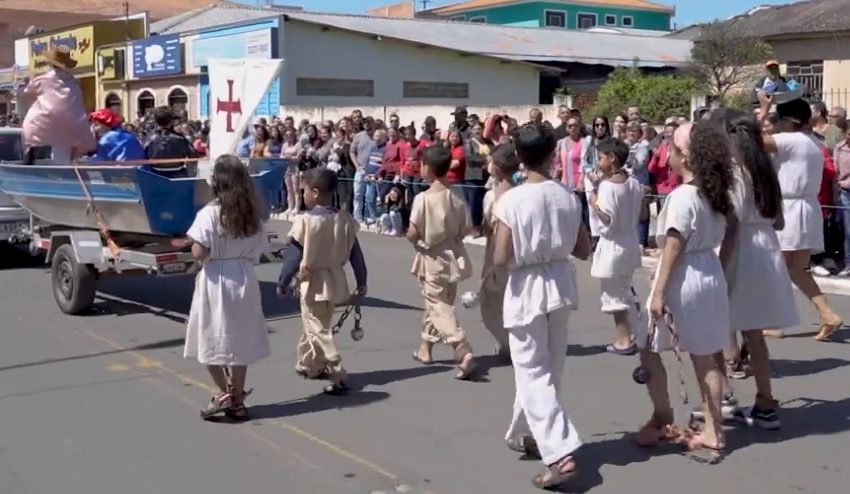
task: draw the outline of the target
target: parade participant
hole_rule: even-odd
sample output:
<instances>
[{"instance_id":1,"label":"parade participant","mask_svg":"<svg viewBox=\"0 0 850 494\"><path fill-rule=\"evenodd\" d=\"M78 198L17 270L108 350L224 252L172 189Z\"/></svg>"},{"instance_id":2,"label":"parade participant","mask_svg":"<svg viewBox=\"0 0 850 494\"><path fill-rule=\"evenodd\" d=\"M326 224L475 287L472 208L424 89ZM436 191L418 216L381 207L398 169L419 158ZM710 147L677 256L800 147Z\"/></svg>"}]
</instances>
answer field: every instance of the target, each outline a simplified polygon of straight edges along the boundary
<instances>
[{"instance_id":1,"label":"parade participant","mask_svg":"<svg viewBox=\"0 0 850 494\"><path fill-rule=\"evenodd\" d=\"M609 138L597 144L598 164L603 179L590 196L590 205L599 220L599 240L594 252L591 276L600 279L602 313L613 314L616 330L616 339L605 350L618 355L634 355L638 351L633 339L633 325L637 323L639 318L636 292L632 286L632 278L635 270L641 266L641 251L637 233L643 194L642 186L634 177L630 177L624 168L629 155L629 147L620 140Z\"/></svg>"},{"instance_id":2,"label":"parade participant","mask_svg":"<svg viewBox=\"0 0 850 494\"><path fill-rule=\"evenodd\" d=\"M779 429L780 423L777 413L778 403L772 395L768 349L762 330L797 326L800 322L787 269L783 259L776 231L783 229L782 199L779 179L764 145L758 125L753 117L740 111L721 109L712 114L712 119L722 123L732 139L736 162L733 168L735 180L732 196L737 222L737 231L731 253L721 252L721 258L729 258L725 276L729 287L731 329L741 331L751 359L751 366L757 390L754 407L739 412L737 417L765 429Z\"/></svg>"},{"instance_id":3,"label":"parade participant","mask_svg":"<svg viewBox=\"0 0 850 494\"><path fill-rule=\"evenodd\" d=\"M537 488L548 488L564 483L578 471L573 453L581 446L581 441L562 404L561 386L567 350L569 315L578 305L578 291L570 254L582 260L590 256L590 239L581 219L581 207L578 197L564 186L551 179L549 174L556 147L553 131L543 126L526 125L520 129L516 141L517 154L527 173L526 182L505 192L495 206L496 228L494 264L509 271L503 311L504 325L508 328L510 353L514 368L516 389L512 420L505 438L510 448L541 458L547 467L532 480Z\"/></svg>"},{"instance_id":4,"label":"parade participant","mask_svg":"<svg viewBox=\"0 0 850 494\"><path fill-rule=\"evenodd\" d=\"M292 279L296 279L300 295L301 315L304 331L298 343L296 374L309 379L327 378L332 382L323 389L326 394L340 395L348 392L347 374L333 339L332 320L336 305L349 302L352 296L348 285L344 268L347 263L351 264L357 284L355 296L366 295L367 270L361 248L357 238L358 226L349 213L332 209L332 204L338 181L336 173L320 166L304 173L305 190L304 197L307 213L295 217L289 233L289 245L278 283L278 294L283 297L291 294Z\"/></svg>"},{"instance_id":5,"label":"parade participant","mask_svg":"<svg viewBox=\"0 0 850 494\"><path fill-rule=\"evenodd\" d=\"M494 208L500 198L514 186L513 175L520 169L515 147L511 144L499 144L489 158L488 172L495 180L495 186L484 195L484 219L482 223L482 232L486 239L480 298L480 312L485 327L496 340L497 344L495 352L498 357L510 359L510 352L507 331L504 324L502 311L508 274L504 268L493 266L493 255L495 244L495 231L498 223L494 215Z\"/></svg>"},{"instance_id":6,"label":"parade participant","mask_svg":"<svg viewBox=\"0 0 850 494\"><path fill-rule=\"evenodd\" d=\"M123 119L108 108L95 111L90 115L92 131L98 140L96 155L91 159L97 161L119 161L144 160L146 156L144 149L136 136L122 127Z\"/></svg>"},{"instance_id":7,"label":"parade participant","mask_svg":"<svg viewBox=\"0 0 850 494\"><path fill-rule=\"evenodd\" d=\"M725 442L721 422L722 370L717 364L715 356L730 344L729 304L723 268L715 249L731 237L725 236L727 221L735 221L730 195L733 179L731 168L731 152L726 134L713 122L701 121L696 124L685 124L676 130L670 150L670 162L675 172L683 178L684 183L670 194L658 218L657 243L663 252L655 274L648 305L654 329L652 341L647 341L649 327L639 327L636 333L643 368L649 373L647 386L653 407L652 417L639 431L635 441L642 446L653 446L665 440L680 440L690 453L708 462L715 462L722 458ZM701 431L680 437L674 427L674 412L669 399L665 367L658 352L673 348L672 330L667 323L668 316L674 322L680 350L690 353L704 402L705 428Z\"/></svg>"},{"instance_id":8,"label":"parade participant","mask_svg":"<svg viewBox=\"0 0 850 494\"><path fill-rule=\"evenodd\" d=\"M186 335L184 358L194 358L205 365L219 391L201 413L202 418L209 419L222 412L231 419L245 420L249 417L244 403L247 366L267 357L270 353L267 327L262 309L260 289L254 270L268 242L260 217L259 198L247 169L238 158L232 155L224 155L216 160L212 174L212 193L215 200L200 210L187 234L192 243L191 249L194 257L203 264L196 278ZM226 368L230 370L231 382L227 379Z\"/></svg>"},{"instance_id":9,"label":"parade participant","mask_svg":"<svg viewBox=\"0 0 850 494\"><path fill-rule=\"evenodd\" d=\"M763 133L765 149L775 155L774 162L777 168L783 199L784 228L777 234L791 280L809 299L818 311L820 318L820 327L815 339L826 342L841 326L843 322L840 316L834 312L809 270L811 254L824 251L823 222L817 195L820 189L824 166L824 155L811 136L804 133L804 128L811 118L811 108L803 99L798 99L778 104L776 108L779 118L778 133L772 135ZM774 99L760 91L758 93L762 122L767 119Z\"/></svg>"},{"instance_id":10,"label":"parade participant","mask_svg":"<svg viewBox=\"0 0 850 494\"><path fill-rule=\"evenodd\" d=\"M145 148L147 158L154 160L163 159L195 158L197 155L192 145L185 137L174 130L175 117L171 109L166 106L161 106L155 109L153 113L157 128L153 136ZM189 176L184 162L153 164L149 166L154 173L170 178L180 178Z\"/></svg>"},{"instance_id":11,"label":"parade participant","mask_svg":"<svg viewBox=\"0 0 850 494\"><path fill-rule=\"evenodd\" d=\"M451 187L446 178L451 166L452 156L449 150L441 146L431 146L423 152L422 178L431 184L428 190L417 195L413 201L407 237L414 246L416 252L411 272L420 282L424 300L423 329L421 346L413 355L414 359L426 365L433 363L432 352L434 344L442 341L452 346L458 366L457 379L470 379L475 369L474 358L464 330L459 325L455 311L458 283L470 277L472 273L471 262L463 242L471 227L468 209L464 199L452 192Z\"/></svg>"},{"instance_id":12,"label":"parade participant","mask_svg":"<svg viewBox=\"0 0 850 494\"><path fill-rule=\"evenodd\" d=\"M72 158L96 149L97 143L90 130L89 119L84 104L82 92L78 81L71 72L78 63L71 58L69 47L61 45L52 45L44 55L44 59L52 68L47 72L33 78L24 89L24 94L35 99L23 120L23 136L25 146L30 149L41 146L51 146L53 155L53 161L61 165L69 165Z\"/></svg>"}]
</instances>

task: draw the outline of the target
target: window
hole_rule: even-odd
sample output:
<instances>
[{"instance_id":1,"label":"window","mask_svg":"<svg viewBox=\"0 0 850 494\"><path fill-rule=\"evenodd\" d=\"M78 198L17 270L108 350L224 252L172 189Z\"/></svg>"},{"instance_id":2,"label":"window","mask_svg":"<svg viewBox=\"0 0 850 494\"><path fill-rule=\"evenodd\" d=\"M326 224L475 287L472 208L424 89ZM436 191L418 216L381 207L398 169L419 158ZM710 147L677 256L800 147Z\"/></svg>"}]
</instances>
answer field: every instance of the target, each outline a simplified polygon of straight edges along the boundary
<instances>
[{"instance_id":1,"label":"window","mask_svg":"<svg viewBox=\"0 0 850 494\"><path fill-rule=\"evenodd\" d=\"M465 22L466 20L466 16L464 15L458 15L450 18L450 21L459 22Z\"/></svg>"},{"instance_id":2,"label":"window","mask_svg":"<svg viewBox=\"0 0 850 494\"><path fill-rule=\"evenodd\" d=\"M606 14L605 17L605 24L609 26L616 26L617 24L617 16L612 14Z\"/></svg>"},{"instance_id":3,"label":"window","mask_svg":"<svg viewBox=\"0 0 850 494\"><path fill-rule=\"evenodd\" d=\"M296 94L299 96L330 96L353 97L374 97L374 80L341 79L321 78L306 78L300 77L296 79Z\"/></svg>"},{"instance_id":4,"label":"window","mask_svg":"<svg viewBox=\"0 0 850 494\"><path fill-rule=\"evenodd\" d=\"M816 61L806 61L788 62L787 66L786 77L789 79L793 79L805 86L807 97L813 100L822 100L823 92L824 65L822 60Z\"/></svg>"},{"instance_id":5,"label":"window","mask_svg":"<svg viewBox=\"0 0 850 494\"><path fill-rule=\"evenodd\" d=\"M430 82L406 81L403 84L403 97L408 98L434 98L457 99L469 99L469 83Z\"/></svg>"},{"instance_id":6,"label":"window","mask_svg":"<svg viewBox=\"0 0 850 494\"><path fill-rule=\"evenodd\" d=\"M594 27L597 25L598 19L596 14L590 14L578 13L577 16L577 27L580 29L586 29Z\"/></svg>"},{"instance_id":7,"label":"window","mask_svg":"<svg viewBox=\"0 0 850 494\"><path fill-rule=\"evenodd\" d=\"M183 89L179 88L174 88L168 95L168 106L172 108L172 110L178 110L185 111L188 104L188 95Z\"/></svg>"},{"instance_id":8,"label":"window","mask_svg":"<svg viewBox=\"0 0 850 494\"><path fill-rule=\"evenodd\" d=\"M487 23L487 19L486 16L478 16L470 18L469 22L474 23Z\"/></svg>"},{"instance_id":9,"label":"window","mask_svg":"<svg viewBox=\"0 0 850 494\"><path fill-rule=\"evenodd\" d=\"M634 25L634 18L630 16L623 16L621 21L623 27L633 27Z\"/></svg>"},{"instance_id":10,"label":"window","mask_svg":"<svg viewBox=\"0 0 850 494\"><path fill-rule=\"evenodd\" d=\"M545 10L545 27L566 27L566 12L562 11L557 11Z\"/></svg>"},{"instance_id":11,"label":"window","mask_svg":"<svg viewBox=\"0 0 850 494\"><path fill-rule=\"evenodd\" d=\"M144 116L148 110L152 110L156 106L156 102L155 97L150 91L144 90L138 94L137 99L137 112L140 117Z\"/></svg>"}]
</instances>

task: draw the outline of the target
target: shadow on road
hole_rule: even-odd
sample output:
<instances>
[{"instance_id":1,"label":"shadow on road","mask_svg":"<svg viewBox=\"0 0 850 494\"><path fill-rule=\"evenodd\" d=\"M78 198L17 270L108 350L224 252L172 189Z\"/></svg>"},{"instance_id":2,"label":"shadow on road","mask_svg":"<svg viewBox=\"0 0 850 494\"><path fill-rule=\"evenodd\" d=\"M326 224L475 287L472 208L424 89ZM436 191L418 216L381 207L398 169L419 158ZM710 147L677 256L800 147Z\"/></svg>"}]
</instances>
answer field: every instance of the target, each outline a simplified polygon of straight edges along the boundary
<instances>
[{"instance_id":1,"label":"shadow on road","mask_svg":"<svg viewBox=\"0 0 850 494\"><path fill-rule=\"evenodd\" d=\"M850 343L850 327L844 326L835 332L831 337L831 343L843 343L845 344ZM812 338L818 334L819 328L814 324L814 330L800 333L787 334L785 338Z\"/></svg>"},{"instance_id":2,"label":"shadow on road","mask_svg":"<svg viewBox=\"0 0 850 494\"><path fill-rule=\"evenodd\" d=\"M46 265L44 256L32 256L23 249L0 242L0 271L6 270L27 269L42 269L47 270L48 266Z\"/></svg>"},{"instance_id":3,"label":"shadow on road","mask_svg":"<svg viewBox=\"0 0 850 494\"><path fill-rule=\"evenodd\" d=\"M850 366L850 360L846 360L837 358L822 358L814 360L771 359L770 363L773 376L773 378L794 377L806 376L826 372L843 367Z\"/></svg>"},{"instance_id":4,"label":"shadow on road","mask_svg":"<svg viewBox=\"0 0 850 494\"><path fill-rule=\"evenodd\" d=\"M283 418L319 412L334 409L334 410L364 406L389 398L390 394L385 392L369 391L352 391L349 395L340 397L321 394L314 395L301 399L272 404L252 406L248 411L253 420Z\"/></svg>"},{"instance_id":5,"label":"shadow on road","mask_svg":"<svg viewBox=\"0 0 850 494\"><path fill-rule=\"evenodd\" d=\"M89 354L49 359L0 367L0 371L4 371L38 366L99 357L134 351L139 352L182 346L184 345L184 338L175 338L131 347L124 349L119 349Z\"/></svg>"}]
</instances>

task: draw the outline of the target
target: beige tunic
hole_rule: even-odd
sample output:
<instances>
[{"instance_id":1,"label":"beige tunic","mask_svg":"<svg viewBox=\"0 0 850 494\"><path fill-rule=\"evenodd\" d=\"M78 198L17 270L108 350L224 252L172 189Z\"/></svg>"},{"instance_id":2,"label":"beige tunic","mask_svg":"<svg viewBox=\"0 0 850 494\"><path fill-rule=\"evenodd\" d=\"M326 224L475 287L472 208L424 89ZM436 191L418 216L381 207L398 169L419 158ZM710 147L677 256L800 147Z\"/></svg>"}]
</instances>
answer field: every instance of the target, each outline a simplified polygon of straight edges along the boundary
<instances>
[{"instance_id":1,"label":"beige tunic","mask_svg":"<svg viewBox=\"0 0 850 494\"><path fill-rule=\"evenodd\" d=\"M451 344L464 342L466 338L456 319L454 303L457 295L457 284L471 276L472 268L463 240L471 225L466 201L449 190L436 191L427 191L417 195L412 206L410 221L420 235L424 248L418 248L411 271L420 281L425 305L423 320L423 339L430 342L444 341Z\"/></svg>"},{"instance_id":2,"label":"beige tunic","mask_svg":"<svg viewBox=\"0 0 850 494\"><path fill-rule=\"evenodd\" d=\"M504 296L508 277L507 269L495 267L493 261L495 245L494 233L497 220L493 214L494 206L496 202L495 191L491 190L486 193L483 203L484 211L482 226L482 232L486 237L486 241L480 297L480 311L485 327L497 341L499 351L508 351L508 333L504 326L502 316Z\"/></svg>"},{"instance_id":3,"label":"beige tunic","mask_svg":"<svg viewBox=\"0 0 850 494\"><path fill-rule=\"evenodd\" d=\"M298 344L296 369L307 373L308 377L315 377L324 369L335 371L341 368L341 359L333 340L332 326L333 312L336 305L347 302L351 295L344 268L349 261L351 251L355 243L358 225L348 213L334 211L321 207L317 207L305 214L297 216L288 235L301 244L303 249L301 269L298 275L300 284L302 319L304 332Z\"/></svg>"}]
</instances>

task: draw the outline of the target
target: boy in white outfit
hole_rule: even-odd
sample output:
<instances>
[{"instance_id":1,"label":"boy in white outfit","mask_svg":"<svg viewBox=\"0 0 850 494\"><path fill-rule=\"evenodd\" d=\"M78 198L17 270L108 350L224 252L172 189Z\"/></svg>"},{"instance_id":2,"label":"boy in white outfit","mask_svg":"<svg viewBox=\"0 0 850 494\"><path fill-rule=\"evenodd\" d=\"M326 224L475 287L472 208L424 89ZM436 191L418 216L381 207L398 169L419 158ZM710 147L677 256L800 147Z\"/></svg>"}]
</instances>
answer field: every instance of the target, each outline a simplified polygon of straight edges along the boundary
<instances>
[{"instance_id":1,"label":"boy in white outfit","mask_svg":"<svg viewBox=\"0 0 850 494\"><path fill-rule=\"evenodd\" d=\"M561 385L567 349L567 328L570 313L578 305L578 292L570 254L583 260L590 256L590 238L581 220L581 206L574 193L548 176L556 146L552 131L542 126L530 124L520 129L516 143L517 153L527 172L526 182L505 192L496 204L495 215L498 221L494 252L494 265L508 268L508 279L503 308L504 326L508 329L510 354L514 365L516 392L512 422L506 436L509 447L541 458L547 467L533 479L533 485L542 489L562 484L577 472L573 455L582 443L562 404Z\"/></svg>"},{"instance_id":2,"label":"boy in white outfit","mask_svg":"<svg viewBox=\"0 0 850 494\"><path fill-rule=\"evenodd\" d=\"M629 147L619 139L610 138L600 142L597 147L599 168L602 175L602 181L595 186L590 196L589 204L599 219L599 241L594 252L590 276L600 279L602 312L614 315L616 330L616 340L606 348L608 352L619 355L633 355L637 353L637 347L633 340L633 326L639 317L638 302L632 283L633 274L641 264L641 251L638 239L638 225L643 196L642 185L634 178L629 176L623 167L629 155Z\"/></svg>"}]
</instances>

